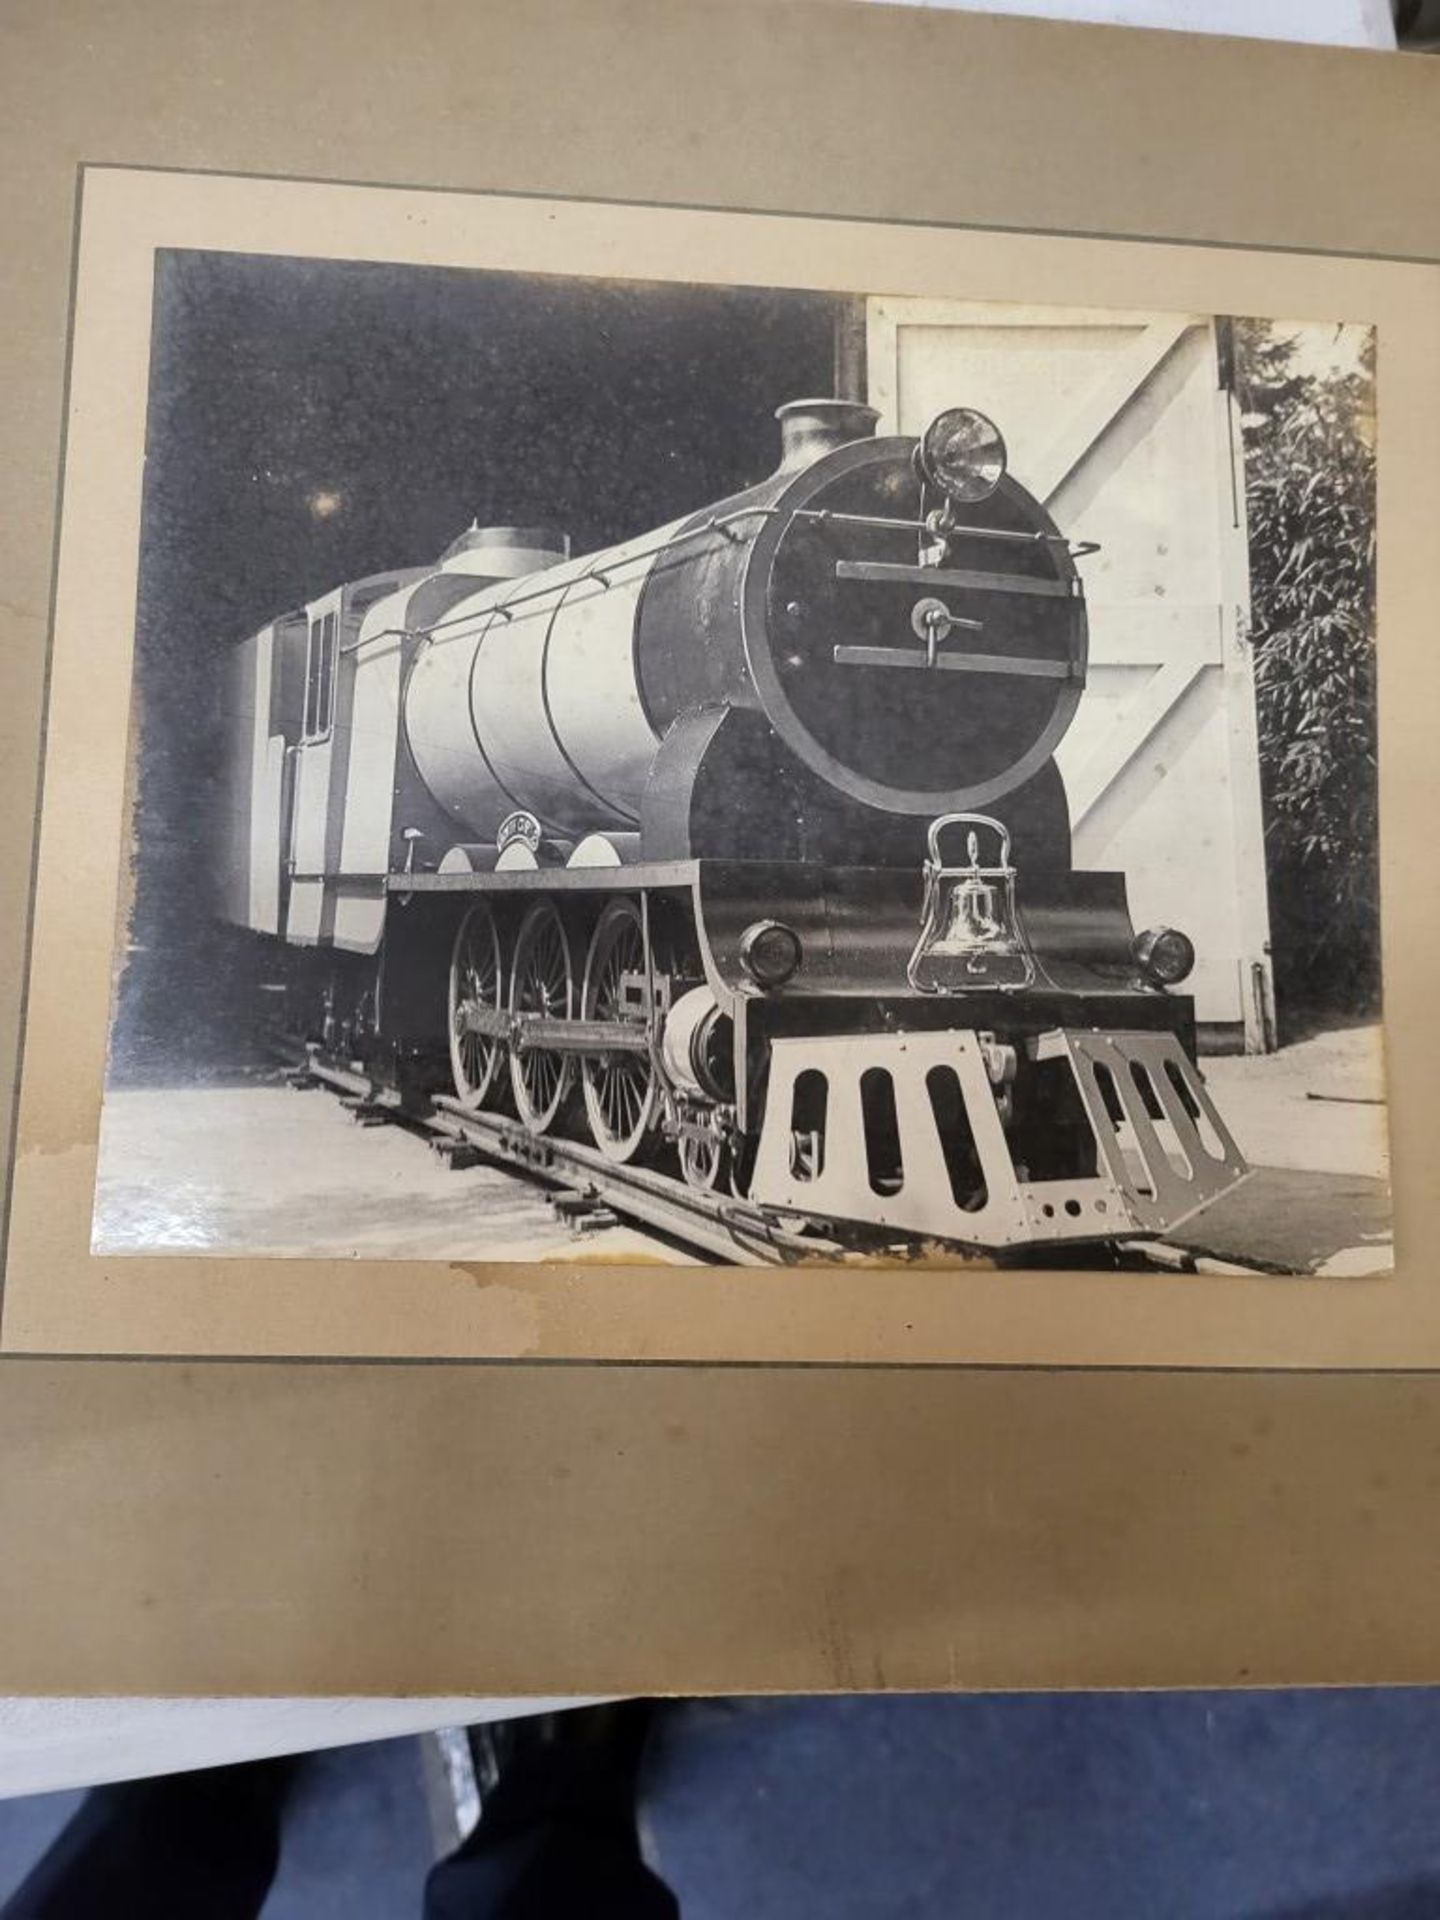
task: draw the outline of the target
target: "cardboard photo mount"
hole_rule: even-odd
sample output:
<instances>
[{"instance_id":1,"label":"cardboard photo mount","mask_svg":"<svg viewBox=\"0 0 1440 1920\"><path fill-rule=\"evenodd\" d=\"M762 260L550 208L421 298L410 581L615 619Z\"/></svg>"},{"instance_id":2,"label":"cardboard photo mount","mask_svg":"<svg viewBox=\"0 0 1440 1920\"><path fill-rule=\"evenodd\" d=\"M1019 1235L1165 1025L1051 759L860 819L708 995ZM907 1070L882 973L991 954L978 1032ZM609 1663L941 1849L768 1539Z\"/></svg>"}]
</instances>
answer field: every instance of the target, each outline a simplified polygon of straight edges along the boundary
<instances>
[{"instance_id":1,"label":"cardboard photo mount","mask_svg":"<svg viewBox=\"0 0 1440 1920\"><path fill-rule=\"evenodd\" d=\"M33 906L31 972L0 1327L0 1352L126 1356L1056 1365L1409 1366L1429 1350L1440 1361L1440 1300L1402 1244L1397 1272L1314 1276L1299 1292L1271 1276L1050 1270L1041 1251L1024 1270L956 1259L798 1268L675 1265L577 1245L542 1262L486 1257L484 1211L476 1206L471 1245L445 1258L252 1256L184 1242L205 1229L205 1175L196 1172L170 1223L162 1182L138 1180L131 1200L176 1246L97 1254L89 1241L112 984L128 944L145 939L130 917L136 867L201 915L211 907L199 873L216 855L191 806L179 811L181 853L135 842L135 793L162 726L184 728L191 714L152 665L143 681L132 625L114 614L141 594L142 479L160 459L150 378L157 256L384 263L396 275L437 268L849 295L858 287L925 312L958 296L1004 313L1240 313L1317 327L1359 322L1377 329L1386 397L1379 551L1386 627L1382 697L1423 686L1431 668L1424 636L1427 383L1440 306L1440 275L1419 263L914 224L91 166L83 172L48 716L50 747ZM236 533L207 572L203 605L227 606L225 568L266 569ZM104 1117L123 1126L128 1092L111 1084ZM160 546L176 537L157 513L145 536ZM1415 1099L1402 1060L1396 1100ZM114 1134L101 1171L116 1180ZM188 416L164 411L179 435Z\"/></svg>"},{"instance_id":2,"label":"cardboard photo mount","mask_svg":"<svg viewBox=\"0 0 1440 1920\"><path fill-rule=\"evenodd\" d=\"M1133 242L1393 267L1408 283L1391 330L1415 333L1399 406L1387 395L1384 329L1380 353L1383 812L1387 997L1400 1275L1388 1283L1408 1316L1377 1337L1361 1320L1314 1339L1298 1298L1289 1332L1240 1359L1203 1341L1161 1358L1106 1350L1077 1300L1065 1352L970 1354L990 1365L918 1366L224 1363L28 1356L0 1359L0 1690L44 1692L523 1692L1394 1681L1436 1677L1433 1511L1440 1484L1440 1318L1433 1305L1435 1048L1428 985L1438 941L1426 839L1433 775L1423 637L1424 484L1433 486L1440 371L1433 349L1440 219L1427 194L1440 71L1417 59L820 4L733 7L545 4L519 18L448 13L446 46L419 51L385 9L187 8L161 0L136 35L88 5L7 28L11 109L4 120L9 255L28 264L7 292L6 465L0 475L7 693L4 1043L13 1058L20 1024L36 762L50 620L77 184L81 167L263 176L800 216L828 222L838 263L856 223ZM91 984L60 949L30 990L86 1007ZM84 1183L60 1180L49 1202L59 1232ZM1398 531L1399 567L1385 576L1387 515ZM84 760L63 773L84 794Z\"/></svg>"}]
</instances>

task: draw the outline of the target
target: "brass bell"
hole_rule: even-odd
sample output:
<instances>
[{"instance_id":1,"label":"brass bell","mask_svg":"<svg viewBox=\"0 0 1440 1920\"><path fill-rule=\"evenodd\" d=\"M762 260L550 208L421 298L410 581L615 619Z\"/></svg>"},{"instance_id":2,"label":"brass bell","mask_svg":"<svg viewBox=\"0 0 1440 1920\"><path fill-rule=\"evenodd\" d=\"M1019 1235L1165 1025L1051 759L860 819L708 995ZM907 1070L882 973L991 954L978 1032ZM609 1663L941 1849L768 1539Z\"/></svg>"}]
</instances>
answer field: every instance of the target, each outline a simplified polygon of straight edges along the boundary
<instances>
[{"instance_id":1,"label":"brass bell","mask_svg":"<svg viewBox=\"0 0 1440 1920\"><path fill-rule=\"evenodd\" d=\"M930 823L929 855L925 863L920 933L906 969L908 982L917 992L954 993L974 988L1016 990L1029 986L1035 971L1016 920L1014 891L1015 873L1009 861L1009 835L1003 824L984 815L950 814ZM945 865L939 839L947 827L966 825L966 865ZM982 866L978 828L993 832L999 845L996 859Z\"/></svg>"},{"instance_id":2,"label":"brass bell","mask_svg":"<svg viewBox=\"0 0 1440 1920\"><path fill-rule=\"evenodd\" d=\"M980 876L978 838L972 831L966 844L971 870L954 885L951 894L949 921L938 947L944 950L965 951L977 945L989 945L1001 937L1005 930L997 911L996 889Z\"/></svg>"}]
</instances>

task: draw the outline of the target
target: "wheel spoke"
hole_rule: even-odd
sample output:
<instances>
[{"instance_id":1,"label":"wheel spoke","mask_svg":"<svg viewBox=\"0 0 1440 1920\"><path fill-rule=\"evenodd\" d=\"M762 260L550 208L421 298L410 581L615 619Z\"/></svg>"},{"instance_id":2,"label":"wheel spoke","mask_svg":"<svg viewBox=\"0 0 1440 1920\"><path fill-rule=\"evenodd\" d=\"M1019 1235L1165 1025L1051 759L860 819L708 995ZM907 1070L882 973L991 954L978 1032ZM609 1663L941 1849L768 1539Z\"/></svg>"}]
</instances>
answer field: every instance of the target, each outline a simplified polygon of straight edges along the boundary
<instances>
[{"instance_id":1,"label":"wheel spoke","mask_svg":"<svg viewBox=\"0 0 1440 1920\"><path fill-rule=\"evenodd\" d=\"M598 1052L583 1059L582 1078L592 1137L608 1156L622 1162L636 1157L650 1136L656 1119L657 1081L651 1059L628 1053ZM580 1006L581 1018L606 1022L631 1021L627 1018L626 979L645 970L645 942L638 903L625 899L613 901L601 915L591 939Z\"/></svg>"},{"instance_id":2,"label":"wheel spoke","mask_svg":"<svg viewBox=\"0 0 1440 1920\"><path fill-rule=\"evenodd\" d=\"M571 1008L572 984L569 948L554 904L542 902L522 922L512 977L511 1006L516 1013L548 1017L567 1017ZM559 1115L574 1072L568 1058L545 1048L528 1047L512 1055L511 1074L517 1108L528 1127L537 1134L547 1131Z\"/></svg>"},{"instance_id":3,"label":"wheel spoke","mask_svg":"<svg viewBox=\"0 0 1440 1920\"><path fill-rule=\"evenodd\" d=\"M452 954L449 990L449 1027L452 1074L458 1099L470 1109L483 1105L492 1088L501 1053L501 1044L496 1037L479 1032L473 1023L479 1012L499 1007L499 944L493 916L487 903L479 902L467 913L458 930Z\"/></svg>"}]
</instances>

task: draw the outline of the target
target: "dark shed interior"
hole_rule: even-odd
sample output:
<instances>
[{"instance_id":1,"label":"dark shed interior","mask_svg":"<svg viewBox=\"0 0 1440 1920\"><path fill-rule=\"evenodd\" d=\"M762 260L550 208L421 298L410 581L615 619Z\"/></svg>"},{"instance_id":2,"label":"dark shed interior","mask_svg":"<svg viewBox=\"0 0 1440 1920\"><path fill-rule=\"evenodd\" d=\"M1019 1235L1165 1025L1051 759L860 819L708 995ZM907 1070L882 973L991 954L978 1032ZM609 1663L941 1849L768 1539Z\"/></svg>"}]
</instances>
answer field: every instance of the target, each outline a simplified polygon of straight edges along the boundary
<instances>
[{"instance_id":1,"label":"dark shed interior","mask_svg":"<svg viewBox=\"0 0 1440 1920\"><path fill-rule=\"evenodd\" d=\"M135 903L112 1043L113 1077L162 1080L230 1066L228 1010L245 991L248 953L209 920L201 820L213 765L217 650L342 580L434 560L469 522L549 525L567 532L577 553L638 533L761 479L778 461L777 406L790 398L837 391L837 367L855 340L850 301L808 292L627 282L172 250L157 255L133 716L138 756Z\"/></svg>"}]
</instances>

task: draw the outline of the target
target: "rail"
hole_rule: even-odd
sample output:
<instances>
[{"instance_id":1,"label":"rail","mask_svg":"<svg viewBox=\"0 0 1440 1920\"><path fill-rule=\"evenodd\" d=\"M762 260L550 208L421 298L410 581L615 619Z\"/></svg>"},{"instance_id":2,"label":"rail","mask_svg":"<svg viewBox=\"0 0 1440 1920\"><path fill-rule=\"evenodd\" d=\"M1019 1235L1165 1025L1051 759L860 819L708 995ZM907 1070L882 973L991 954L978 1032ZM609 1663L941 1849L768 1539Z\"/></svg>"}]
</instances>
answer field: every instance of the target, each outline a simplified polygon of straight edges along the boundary
<instances>
[{"instance_id":1,"label":"rail","mask_svg":"<svg viewBox=\"0 0 1440 1920\"><path fill-rule=\"evenodd\" d=\"M470 1147L484 1157L534 1176L659 1232L722 1263L761 1267L834 1260L845 1251L840 1243L814 1234L800 1234L783 1216L726 1193L706 1191L649 1168L614 1163L597 1150L559 1136L533 1136L517 1120L467 1109L444 1094L411 1106L397 1090L363 1072L331 1060L312 1044L283 1050L303 1074L420 1131Z\"/></svg>"}]
</instances>

